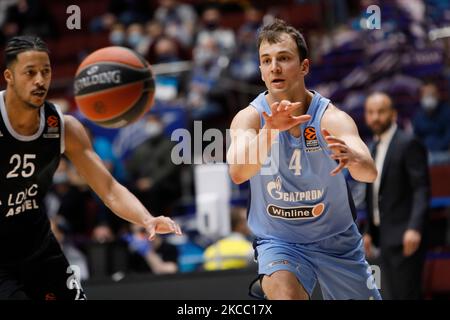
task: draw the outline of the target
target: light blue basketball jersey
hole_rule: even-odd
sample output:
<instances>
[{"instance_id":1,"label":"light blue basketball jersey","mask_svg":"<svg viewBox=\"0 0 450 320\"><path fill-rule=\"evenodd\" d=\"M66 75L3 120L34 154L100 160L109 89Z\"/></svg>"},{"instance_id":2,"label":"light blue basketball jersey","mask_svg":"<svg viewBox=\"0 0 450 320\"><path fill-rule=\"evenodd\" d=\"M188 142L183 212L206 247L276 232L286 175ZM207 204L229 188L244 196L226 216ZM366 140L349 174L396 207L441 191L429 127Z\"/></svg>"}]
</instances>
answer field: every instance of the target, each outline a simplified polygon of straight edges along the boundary
<instances>
[{"instance_id":1,"label":"light blue basketball jersey","mask_svg":"<svg viewBox=\"0 0 450 320\"><path fill-rule=\"evenodd\" d=\"M331 177L330 172L337 166L337 162L330 158L331 153L321 133L320 125L321 119L330 101L316 92L312 91L314 95L307 112L312 117L309 122L301 124L301 136L297 138L293 136L287 131L280 132L273 145L268 158L259 173L250 179L251 197L249 212L249 226L251 230L258 238L279 240L294 243L310 243L325 239L347 230L353 222L351 201L344 175L340 173ZM261 128L264 124L263 111L271 114L264 92L250 103L260 113Z\"/></svg>"}]
</instances>

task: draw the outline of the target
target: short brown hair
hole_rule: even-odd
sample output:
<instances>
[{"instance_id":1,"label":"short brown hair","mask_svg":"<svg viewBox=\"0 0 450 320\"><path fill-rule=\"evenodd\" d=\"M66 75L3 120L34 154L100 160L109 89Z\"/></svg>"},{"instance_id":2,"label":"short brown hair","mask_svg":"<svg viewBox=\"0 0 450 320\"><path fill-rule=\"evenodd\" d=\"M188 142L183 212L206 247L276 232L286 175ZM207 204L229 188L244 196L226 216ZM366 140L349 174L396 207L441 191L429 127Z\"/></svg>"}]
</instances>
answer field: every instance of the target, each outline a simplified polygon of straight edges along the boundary
<instances>
[{"instance_id":1,"label":"short brown hair","mask_svg":"<svg viewBox=\"0 0 450 320\"><path fill-rule=\"evenodd\" d=\"M292 37L292 39L296 42L301 62L308 57L308 49L305 40L303 36L298 30L293 27L289 25L283 20L279 19L276 19L271 23L263 26L260 30L258 34L257 43L258 51L262 42L266 41L271 44L276 43L281 41L281 34L285 33Z\"/></svg>"}]
</instances>

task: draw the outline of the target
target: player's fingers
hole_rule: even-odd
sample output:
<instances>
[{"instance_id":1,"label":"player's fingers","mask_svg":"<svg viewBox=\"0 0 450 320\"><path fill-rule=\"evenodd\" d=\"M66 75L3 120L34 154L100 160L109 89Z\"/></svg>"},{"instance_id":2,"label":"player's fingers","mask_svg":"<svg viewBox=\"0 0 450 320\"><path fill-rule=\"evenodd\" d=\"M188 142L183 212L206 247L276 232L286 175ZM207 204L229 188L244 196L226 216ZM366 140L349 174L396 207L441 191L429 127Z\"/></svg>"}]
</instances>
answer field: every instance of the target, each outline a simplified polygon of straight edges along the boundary
<instances>
[{"instance_id":1,"label":"player's fingers","mask_svg":"<svg viewBox=\"0 0 450 320\"><path fill-rule=\"evenodd\" d=\"M283 111L287 111L291 112L299 107L301 103L300 102L296 102L294 103L290 103L286 105L282 106L281 106Z\"/></svg>"},{"instance_id":2,"label":"player's fingers","mask_svg":"<svg viewBox=\"0 0 450 320\"><path fill-rule=\"evenodd\" d=\"M302 115L300 116L292 116L292 119L294 119L296 123L297 124L304 123L310 120L311 118L311 116L309 115Z\"/></svg>"},{"instance_id":3,"label":"player's fingers","mask_svg":"<svg viewBox=\"0 0 450 320\"><path fill-rule=\"evenodd\" d=\"M295 103L291 103L287 106L286 107L285 109L288 111L293 111L297 109L301 106L301 102L293 102Z\"/></svg>"},{"instance_id":4,"label":"player's fingers","mask_svg":"<svg viewBox=\"0 0 450 320\"><path fill-rule=\"evenodd\" d=\"M346 161L340 161L338 166L333 170L330 173L331 176L334 176L338 173L345 167L346 163Z\"/></svg>"},{"instance_id":5,"label":"player's fingers","mask_svg":"<svg viewBox=\"0 0 450 320\"><path fill-rule=\"evenodd\" d=\"M270 108L272 112L272 113L276 112L278 107L280 103L279 102L275 102L271 104Z\"/></svg>"},{"instance_id":6,"label":"player's fingers","mask_svg":"<svg viewBox=\"0 0 450 320\"><path fill-rule=\"evenodd\" d=\"M325 138L326 142L329 143L337 143L344 144L345 146L345 142L342 140L336 137L332 136L328 136L326 137Z\"/></svg>"},{"instance_id":7,"label":"player's fingers","mask_svg":"<svg viewBox=\"0 0 450 320\"><path fill-rule=\"evenodd\" d=\"M289 113L299 108L301 104L301 102L297 102L293 103L285 104L280 103L277 110L279 112L289 112Z\"/></svg>"},{"instance_id":8,"label":"player's fingers","mask_svg":"<svg viewBox=\"0 0 450 320\"><path fill-rule=\"evenodd\" d=\"M288 110L291 105L291 102L287 100L282 100L279 104L277 108L277 111L280 112L284 112Z\"/></svg>"},{"instance_id":9,"label":"player's fingers","mask_svg":"<svg viewBox=\"0 0 450 320\"><path fill-rule=\"evenodd\" d=\"M164 222L167 228L168 228L168 232L176 232L176 223L171 219L167 217L165 217Z\"/></svg>"},{"instance_id":10,"label":"player's fingers","mask_svg":"<svg viewBox=\"0 0 450 320\"><path fill-rule=\"evenodd\" d=\"M172 222L171 225L171 231L174 233L176 233L178 228L177 229L177 224L174 222Z\"/></svg>"},{"instance_id":11,"label":"player's fingers","mask_svg":"<svg viewBox=\"0 0 450 320\"><path fill-rule=\"evenodd\" d=\"M332 145L328 145L328 147L333 153L337 154L346 153L348 150L346 146L345 145L337 144L330 144Z\"/></svg>"},{"instance_id":12,"label":"player's fingers","mask_svg":"<svg viewBox=\"0 0 450 320\"><path fill-rule=\"evenodd\" d=\"M284 108L285 107L290 105L292 103L288 100L282 100L279 104L280 106Z\"/></svg>"},{"instance_id":13,"label":"player's fingers","mask_svg":"<svg viewBox=\"0 0 450 320\"><path fill-rule=\"evenodd\" d=\"M334 160L348 160L349 157L348 154L344 153L340 154L332 154L330 157Z\"/></svg>"},{"instance_id":14,"label":"player's fingers","mask_svg":"<svg viewBox=\"0 0 450 320\"><path fill-rule=\"evenodd\" d=\"M327 129L323 128L322 130L322 134L325 138L329 136L331 136L331 135Z\"/></svg>"},{"instance_id":15,"label":"player's fingers","mask_svg":"<svg viewBox=\"0 0 450 320\"><path fill-rule=\"evenodd\" d=\"M177 224L176 223L175 229L175 233L178 235L182 235L182 232L181 227Z\"/></svg>"},{"instance_id":16,"label":"player's fingers","mask_svg":"<svg viewBox=\"0 0 450 320\"><path fill-rule=\"evenodd\" d=\"M147 227L147 231L149 235L148 239L151 241L154 240L156 232L156 230L155 225L150 225L152 226Z\"/></svg>"},{"instance_id":17,"label":"player's fingers","mask_svg":"<svg viewBox=\"0 0 450 320\"><path fill-rule=\"evenodd\" d=\"M262 113L263 117L265 120L266 123L270 118L272 116L269 116L264 110Z\"/></svg>"}]
</instances>

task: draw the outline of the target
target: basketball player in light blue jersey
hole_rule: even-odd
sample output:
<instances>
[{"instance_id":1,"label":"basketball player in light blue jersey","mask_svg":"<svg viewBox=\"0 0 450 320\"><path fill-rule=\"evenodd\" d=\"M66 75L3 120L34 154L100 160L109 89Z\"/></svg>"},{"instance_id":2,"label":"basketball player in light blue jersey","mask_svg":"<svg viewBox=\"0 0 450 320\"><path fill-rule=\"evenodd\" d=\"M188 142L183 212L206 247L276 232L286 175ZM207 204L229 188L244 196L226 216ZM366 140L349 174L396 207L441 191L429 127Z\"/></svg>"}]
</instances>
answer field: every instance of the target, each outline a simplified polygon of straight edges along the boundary
<instances>
[{"instance_id":1,"label":"basketball player in light blue jersey","mask_svg":"<svg viewBox=\"0 0 450 320\"><path fill-rule=\"evenodd\" d=\"M354 222L355 213L353 203L342 170L347 167L354 180L371 183L376 179L377 171L368 149L359 136L357 128L352 118L318 93L305 88L304 78L309 72L308 50L302 34L279 19L261 29L258 38L261 74L267 89L236 115L231 124L231 143L227 156L231 178L237 185L250 179L251 193L248 222L250 228L256 237L255 248L262 288L267 299L309 299L318 280L324 299L381 299L370 267L365 260L362 238Z\"/></svg>"}]
</instances>

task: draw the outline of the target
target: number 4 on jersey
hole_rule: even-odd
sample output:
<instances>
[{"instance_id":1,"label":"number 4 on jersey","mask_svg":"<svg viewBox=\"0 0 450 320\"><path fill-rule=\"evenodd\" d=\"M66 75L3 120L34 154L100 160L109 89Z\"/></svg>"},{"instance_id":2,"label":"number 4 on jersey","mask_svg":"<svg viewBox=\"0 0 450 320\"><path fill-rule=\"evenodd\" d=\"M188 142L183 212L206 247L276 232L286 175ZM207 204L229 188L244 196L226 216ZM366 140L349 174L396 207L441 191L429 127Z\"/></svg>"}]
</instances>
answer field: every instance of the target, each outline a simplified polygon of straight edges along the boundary
<instances>
[{"instance_id":1,"label":"number 4 on jersey","mask_svg":"<svg viewBox=\"0 0 450 320\"><path fill-rule=\"evenodd\" d=\"M294 171L294 174L297 175L301 175L301 153L300 149L295 149L292 155L289 165L289 169Z\"/></svg>"}]
</instances>

